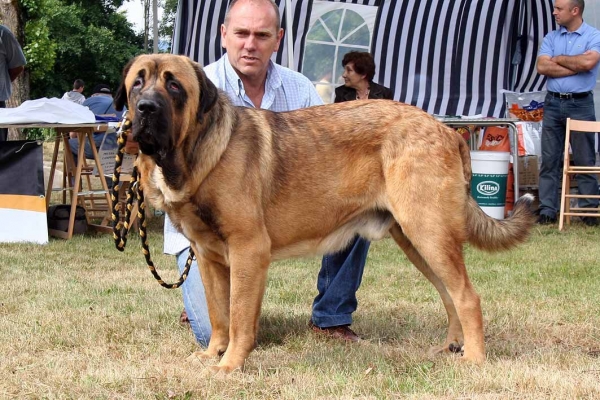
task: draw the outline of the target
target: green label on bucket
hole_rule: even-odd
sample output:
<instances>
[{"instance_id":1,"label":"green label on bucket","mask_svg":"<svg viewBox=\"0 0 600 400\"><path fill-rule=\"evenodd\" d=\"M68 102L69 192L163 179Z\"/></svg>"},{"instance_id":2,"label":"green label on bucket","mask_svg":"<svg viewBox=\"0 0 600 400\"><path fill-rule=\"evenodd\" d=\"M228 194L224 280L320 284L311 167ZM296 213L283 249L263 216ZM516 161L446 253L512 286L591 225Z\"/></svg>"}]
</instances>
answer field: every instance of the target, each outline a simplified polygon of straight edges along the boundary
<instances>
[{"instance_id":1,"label":"green label on bucket","mask_svg":"<svg viewBox=\"0 0 600 400\"><path fill-rule=\"evenodd\" d=\"M505 206L506 193L507 175L505 174L482 174L472 173L471 190L471 194L478 204L482 207L501 207Z\"/></svg>"}]
</instances>

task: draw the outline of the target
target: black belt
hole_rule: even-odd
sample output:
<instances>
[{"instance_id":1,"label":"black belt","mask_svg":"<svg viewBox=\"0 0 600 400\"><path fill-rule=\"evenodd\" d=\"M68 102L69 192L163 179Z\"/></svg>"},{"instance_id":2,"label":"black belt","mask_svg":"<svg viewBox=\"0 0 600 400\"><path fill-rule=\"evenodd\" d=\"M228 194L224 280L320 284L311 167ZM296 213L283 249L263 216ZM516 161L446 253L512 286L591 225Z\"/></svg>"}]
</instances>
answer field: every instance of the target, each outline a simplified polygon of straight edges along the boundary
<instances>
[{"instance_id":1,"label":"black belt","mask_svg":"<svg viewBox=\"0 0 600 400\"><path fill-rule=\"evenodd\" d=\"M570 99L574 98L575 99L579 98L583 98L591 94L592 93L591 91L578 93L561 93L557 92L547 91L548 94L556 98L565 99Z\"/></svg>"}]
</instances>

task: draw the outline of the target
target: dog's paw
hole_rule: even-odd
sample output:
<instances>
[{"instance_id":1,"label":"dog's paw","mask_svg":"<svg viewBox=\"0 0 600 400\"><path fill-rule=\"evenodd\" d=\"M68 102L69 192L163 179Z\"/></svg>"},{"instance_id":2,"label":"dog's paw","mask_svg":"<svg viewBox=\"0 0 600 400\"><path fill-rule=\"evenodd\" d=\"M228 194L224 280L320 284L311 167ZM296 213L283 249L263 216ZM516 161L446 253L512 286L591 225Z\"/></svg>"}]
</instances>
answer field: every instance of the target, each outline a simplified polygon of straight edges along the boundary
<instances>
[{"instance_id":1,"label":"dog's paw","mask_svg":"<svg viewBox=\"0 0 600 400\"><path fill-rule=\"evenodd\" d=\"M451 342L449 343L445 343L439 346L435 346L430 348L428 352L428 357L434 357L441 353L458 353L462 354L465 347L458 342Z\"/></svg>"},{"instance_id":2,"label":"dog's paw","mask_svg":"<svg viewBox=\"0 0 600 400\"><path fill-rule=\"evenodd\" d=\"M212 365L214 366L209 366L205 368L202 372L202 376L206 378L211 378L219 380L226 380L230 379L234 377L242 372L242 367L233 368L229 368L216 365Z\"/></svg>"},{"instance_id":3,"label":"dog's paw","mask_svg":"<svg viewBox=\"0 0 600 400\"><path fill-rule=\"evenodd\" d=\"M209 354L205 351L196 351L189 356L187 357L187 361L194 364L200 364L204 365L205 364L209 361L218 358L218 356Z\"/></svg>"},{"instance_id":4,"label":"dog's paw","mask_svg":"<svg viewBox=\"0 0 600 400\"><path fill-rule=\"evenodd\" d=\"M461 362L466 363L480 365L484 363L486 358L484 353L475 353L463 352L463 354L459 359Z\"/></svg>"},{"instance_id":5,"label":"dog's paw","mask_svg":"<svg viewBox=\"0 0 600 400\"><path fill-rule=\"evenodd\" d=\"M448 345L448 351L454 353L459 353L463 354L464 352L464 346L462 346L458 343L454 342Z\"/></svg>"}]
</instances>

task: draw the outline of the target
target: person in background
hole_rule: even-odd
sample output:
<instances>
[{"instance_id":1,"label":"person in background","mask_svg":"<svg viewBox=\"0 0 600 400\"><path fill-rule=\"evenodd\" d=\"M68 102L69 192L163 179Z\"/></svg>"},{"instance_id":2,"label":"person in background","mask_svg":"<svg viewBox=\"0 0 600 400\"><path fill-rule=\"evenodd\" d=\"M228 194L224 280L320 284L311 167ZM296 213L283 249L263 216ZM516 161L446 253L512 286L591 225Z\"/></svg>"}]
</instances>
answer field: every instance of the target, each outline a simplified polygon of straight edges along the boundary
<instances>
[{"instance_id":1,"label":"person in background","mask_svg":"<svg viewBox=\"0 0 600 400\"><path fill-rule=\"evenodd\" d=\"M318 332L322 332L335 337L342 337L357 341L358 337L349 327L352 322L352 314L357 308L358 304L355 294L361 284L363 272L370 244L368 240L356 236L346 249L334 254L323 256L318 282L318 294L313 303L312 329ZM350 101L360 99L386 99L393 100L393 92L389 89L374 82L375 64L372 55L366 52L353 51L345 54L342 61L344 85L335 88L335 103ZM336 293L341 290L346 294L342 303Z\"/></svg>"},{"instance_id":2,"label":"person in background","mask_svg":"<svg viewBox=\"0 0 600 400\"><path fill-rule=\"evenodd\" d=\"M0 24L0 108L6 108L6 102L10 97L12 93L12 83L23 71L26 64L26 59L20 46L13 34L6 26ZM8 138L8 128L0 128L0 141L6 141Z\"/></svg>"},{"instance_id":3,"label":"person in background","mask_svg":"<svg viewBox=\"0 0 600 400\"><path fill-rule=\"evenodd\" d=\"M553 15L560 28L545 35L540 48L537 61L537 72L547 77L547 92L544 103L541 144L542 148L542 162L539 175L539 224L550 224L557 222L557 212L559 208L559 189L565 141L566 119L570 118L579 120L596 121L593 96L600 60L600 31L583 22L584 0L555 0ZM575 166L595 166L595 133L579 133L571 137L572 159ZM579 193L583 195L598 195L598 182L596 176L591 174L576 174ZM587 208L598 208L598 199L580 198L578 207ZM583 217L582 221L590 227L599 224L595 217Z\"/></svg>"},{"instance_id":4,"label":"person in background","mask_svg":"<svg viewBox=\"0 0 600 400\"><path fill-rule=\"evenodd\" d=\"M80 79L76 79L73 84L73 88L70 92L65 92L61 99L71 101L78 104L83 104L85 97L82 93L84 89L84 81Z\"/></svg>"},{"instance_id":5,"label":"person in background","mask_svg":"<svg viewBox=\"0 0 600 400\"><path fill-rule=\"evenodd\" d=\"M393 91L372 81L375 73L375 65L374 60L370 53L366 52L351 51L345 54L342 60L342 65L344 69L342 76L344 80L344 85L337 87L335 91L335 103L361 99L386 99L393 100Z\"/></svg>"},{"instance_id":6,"label":"person in background","mask_svg":"<svg viewBox=\"0 0 600 400\"><path fill-rule=\"evenodd\" d=\"M226 54L217 61L207 66L204 70L208 78L219 88L225 91L234 105L266 109L273 111L288 111L322 104L322 101L311 82L301 74L273 63L270 58L272 54L278 50L283 34L280 23L278 6L271 0L234 0L230 4L221 29L221 38ZM181 323L189 322L198 343L207 347L211 332L204 288L196 261L194 260L187 279L182 288L185 309L180 318ZM172 226L167 216L165 221L164 244L164 253L176 255L179 270L183 271L189 254L190 242ZM336 309L335 303L343 304L356 294L346 292L346 285L340 288L330 285L332 292L328 297L332 305L331 309ZM342 278L337 280L341 282L349 279ZM328 286L324 283L317 286Z\"/></svg>"},{"instance_id":7,"label":"person in background","mask_svg":"<svg viewBox=\"0 0 600 400\"><path fill-rule=\"evenodd\" d=\"M82 105L88 107L95 115L114 116L120 120L124 111L116 111L113 105L113 98L111 90L109 86L105 84L97 84L93 90L93 94L84 101ZM96 149L100 149L101 145L103 149L116 149L118 146L117 142L116 131L111 132L94 132L93 136ZM76 161L77 160L78 150L78 140L75 134L70 136L72 136L69 140L69 145ZM93 153L90 144L86 140L85 147L85 157L88 159L93 159Z\"/></svg>"}]
</instances>

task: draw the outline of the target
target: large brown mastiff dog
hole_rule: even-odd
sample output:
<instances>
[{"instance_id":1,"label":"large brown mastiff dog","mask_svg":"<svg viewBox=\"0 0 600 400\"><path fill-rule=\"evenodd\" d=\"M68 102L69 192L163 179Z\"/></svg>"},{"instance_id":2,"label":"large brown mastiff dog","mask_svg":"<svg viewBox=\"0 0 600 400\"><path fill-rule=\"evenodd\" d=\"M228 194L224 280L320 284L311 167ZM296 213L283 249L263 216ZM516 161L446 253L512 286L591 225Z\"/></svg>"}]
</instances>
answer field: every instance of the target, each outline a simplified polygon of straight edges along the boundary
<instances>
[{"instance_id":1,"label":"large brown mastiff dog","mask_svg":"<svg viewBox=\"0 0 600 400\"><path fill-rule=\"evenodd\" d=\"M479 363L485 359L481 303L467 276L462 253L465 241L487 251L506 250L525 240L532 225L531 195L518 200L512 217L501 222L485 215L470 195L470 154L466 142L454 131L416 107L387 100L355 101L282 113L235 107L205 76L201 67L186 57L169 55L143 55L132 60L124 70L123 83L115 100L119 108L128 103L133 135L141 150L137 162L145 197L156 207L165 210L176 227L192 242L205 287L213 333L207 350L194 355L202 358L223 356L213 370L227 373L243 366L256 341L260 310L270 261L283 258L330 253L343 249L357 233L371 241L390 235L439 292L448 315L449 326L446 340L435 351L457 351L464 343L462 359Z\"/></svg>"}]
</instances>

